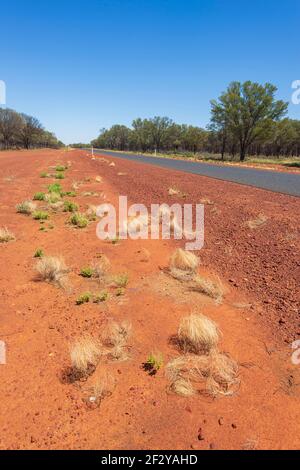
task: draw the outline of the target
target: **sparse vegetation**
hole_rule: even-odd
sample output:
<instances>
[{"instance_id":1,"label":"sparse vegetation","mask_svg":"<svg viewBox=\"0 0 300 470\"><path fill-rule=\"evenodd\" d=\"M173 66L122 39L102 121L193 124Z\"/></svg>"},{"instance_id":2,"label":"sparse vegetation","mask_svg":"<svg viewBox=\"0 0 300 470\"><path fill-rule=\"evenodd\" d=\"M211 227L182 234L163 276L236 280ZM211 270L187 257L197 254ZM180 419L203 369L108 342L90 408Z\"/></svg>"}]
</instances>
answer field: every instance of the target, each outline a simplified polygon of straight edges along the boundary
<instances>
[{"instance_id":1,"label":"sparse vegetation","mask_svg":"<svg viewBox=\"0 0 300 470\"><path fill-rule=\"evenodd\" d=\"M0 228L0 243L7 243L16 239L13 233L10 231L5 227L4 228Z\"/></svg>"},{"instance_id":2,"label":"sparse vegetation","mask_svg":"<svg viewBox=\"0 0 300 470\"><path fill-rule=\"evenodd\" d=\"M83 375L89 375L90 370L94 370L98 363L100 359L101 354L101 350L97 341L89 335L86 335L80 338L79 338L72 343L70 347L70 353L72 368L76 371Z\"/></svg>"},{"instance_id":3,"label":"sparse vegetation","mask_svg":"<svg viewBox=\"0 0 300 470\"><path fill-rule=\"evenodd\" d=\"M129 280L128 274L124 273L122 274L121 274L113 276L113 282L116 287L121 288L126 288L128 284Z\"/></svg>"},{"instance_id":4,"label":"sparse vegetation","mask_svg":"<svg viewBox=\"0 0 300 470\"><path fill-rule=\"evenodd\" d=\"M45 197L45 201L51 204L55 204L60 201L61 201L61 197L59 193L55 192L51 192L53 193L46 194Z\"/></svg>"},{"instance_id":5,"label":"sparse vegetation","mask_svg":"<svg viewBox=\"0 0 300 470\"><path fill-rule=\"evenodd\" d=\"M59 165L55 167L55 171L58 172L63 172L68 169L68 167L60 165Z\"/></svg>"},{"instance_id":6,"label":"sparse vegetation","mask_svg":"<svg viewBox=\"0 0 300 470\"><path fill-rule=\"evenodd\" d=\"M125 295L125 289L123 288L117 288L116 292L116 296L119 297L121 297Z\"/></svg>"},{"instance_id":7,"label":"sparse vegetation","mask_svg":"<svg viewBox=\"0 0 300 470\"><path fill-rule=\"evenodd\" d=\"M93 269L95 278L102 279L104 279L111 267L111 264L109 260L106 256L101 254L100 258L95 264L94 262Z\"/></svg>"},{"instance_id":8,"label":"sparse vegetation","mask_svg":"<svg viewBox=\"0 0 300 470\"><path fill-rule=\"evenodd\" d=\"M64 212L68 212L75 213L79 209L78 205L72 202L68 201L64 201Z\"/></svg>"},{"instance_id":9,"label":"sparse vegetation","mask_svg":"<svg viewBox=\"0 0 300 470\"><path fill-rule=\"evenodd\" d=\"M60 180L66 179L65 178L65 177L63 173L56 173L55 175L55 179Z\"/></svg>"},{"instance_id":10,"label":"sparse vegetation","mask_svg":"<svg viewBox=\"0 0 300 470\"><path fill-rule=\"evenodd\" d=\"M92 298L92 294L89 292L87 292L78 297L77 301L76 299L76 304L78 305L82 305L90 302Z\"/></svg>"},{"instance_id":11,"label":"sparse vegetation","mask_svg":"<svg viewBox=\"0 0 300 470\"><path fill-rule=\"evenodd\" d=\"M207 354L217 347L220 336L220 332L218 327L215 322L214 322L205 316L197 313L194 313L189 316L185 317L181 320L178 332L178 337L180 345L184 352L192 352L196 354Z\"/></svg>"},{"instance_id":12,"label":"sparse vegetation","mask_svg":"<svg viewBox=\"0 0 300 470\"><path fill-rule=\"evenodd\" d=\"M94 274L94 270L90 267L86 267L82 269L81 270L80 275L85 278L92 278Z\"/></svg>"},{"instance_id":13,"label":"sparse vegetation","mask_svg":"<svg viewBox=\"0 0 300 470\"><path fill-rule=\"evenodd\" d=\"M49 218L49 214L47 212L43 211L35 211L33 214L33 219L35 220L39 220L43 221L48 219Z\"/></svg>"},{"instance_id":14,"label":"sparse vegetation","mask_svg":"<svg viewBox=\"0 0 300 470\"><path fill-rule=\"evenodd\" d=\"M180 249L177 249L173 254L171 257L170 262L170 270L174 269L184 271L192 272L192 273L196 272L197 269L199 265L199 259L194 253Z\"/></svg>"},{"instance_id":15,"label":"sparse vegetation","mask_svg":"<svg viewBox=\"0 0 300 470\"><path fill-rule=\"evenodd\" d=\"M97 377L96 381L94 382L92 386L87 389L86 392L88 396L86 401L88 406L94 408L99 407L103 399L104 399L112 395L113 391L115 387L115 381L112 375L105 371L101 375Z\"/></svg>"},{"instance_id":16,"label":"sparse vegetation","mask_svg":"<svg viewBox=\"0 0 300 470\"><path fill-rule=\"evenodd\" d=\"M34 255L34 258L40 258L44 257L44 253L42 249L37 249Z\"/></svg>"},{"instance_id":17,"label":"sparse vegetation","mask_svg":"<svg viewBox=\"0 0 300 470\"><path fill-rule=\"evenodd\" d=\"M64 260L60 257L46 256L40 259L37 264L36 267L40 280L45 281L59 285L61 287L65 287L65 277L70 270L66 267Z\"/></svg>"},{"instance_id":18,"label":"sparse vegetation","mask_svg":"<svg viewBox=\"0 0 300 470\"><path fill-rule=\"evenodd\" d=\"M41 178L48 178L50 175L46 172L42 172L40 175Z\"/></svg>"},{"instance_id":19,"label":"sparse vegetation","mask_svg":"<svg viewBox=\"0 0 300 470\"><path fill-rule=\"evenodd\" d=\"M266 224L266 223L268 219L263 213L259 214L257 218L250 220L246 222L246 226L247 226L252 230L256 229Z\"/></svg>"},{"instance_id":20,"label":"sparse vegetation","mask_svg":"<svg viewBox=\"0 0 300 470\"><path fill-rule=\"evenodd\" d=\"M199 292L213 299L218 303L222 302L223 294L223 290L222 286L220 282L217 283L203 277L203 276L198 275L193 278L193 279L192 283L190 285L191 289L197 292Z\"/></svg>"},{"instance_id":21,"label":"sparse vegetation","mask_svg":"<svg viewBox=\"0 0 300 470\"><path fill-rule=\"evenodd\" d=\"M100 292L100 294L95 297L95 303L102 303L107 301L109 297L109 294L107 290L103 290L105 291Z\"/></svg>"},{"instance_id":22,"label":"sparse vegetation","mask_svg":"<svg viewBox=\"0 0 300 470\"><path fill-rule=\"evenodd\" d=\"M88 219L82 214L78 212L79 213L76 213L71 217L70 222L73 225L79 228L85 228L88 224Z\"/></svg>"},{"instance_id":23,"label":"sparse vegetation","mask_svg":"<svg viewBox=\"0 0 300 470\"><path fill-rule=\"evenodd\" d=\"M23 214L30 215L35 211L37 206L36 205L34 202L30 201L25 201L17 205L16 208L17 213Z\"/></svg>"},{"instance_id":24,"label":"sparse vegetation","mask_svg":"<svg viewBox=\"0 0 300 470\"><path fill-rule=\"evenodd\" d=\"M49 193L56 193L60 194L62 192L62 188L60 184L58 183L54 183L50 185L49 184L48 189Z\"/></svg>"},{"instance_id":25,"label":"sparse vegetation","mask_svg":"<svg viewBox=\"0 0 300 470\"><path fill-rule=\"evenodd\" d=\"M144 364L144 369L151 375L156 375L158 371L162 368L163 364L163 355L160 353L151 353L148 358L146 362Z\"/></svg>"},{"instance_id":26,"label":"sparse vegetation","mask_svg":"<svg viewBox=\"0 0 300 470\"><path fill-rule=\"evenodd\" d=\"M33 198L33 200L38 201L45 201L46 195L46 194L42 192L39 192L35 194Z\"/></svg>"},{"instance_id":27,"label":"sparse vegetation","mask_svg":"<svg viewBox=\"0 0 300 470\"><path fill-rule=\"evenodd\" d=\"M93 221L97 220L97 206L91 205L90 204L86 212L86 214L87 218L91 221Z\"/></svg>"},{"instance_id":28,"label":"sparse vegetation","mask_svg":"<svg viewBox=\"0 0 300 470\"><path fill-rule=\"evenodd\" d=\"M120 361L124 361L128 359L128 352L126 346L127 341L131 333L131 324L125 321L120 323L120 324L112 320L109 320L103 329L100 336L100 340L105 352L111 360Z\"/></svg>"}]
</instances>

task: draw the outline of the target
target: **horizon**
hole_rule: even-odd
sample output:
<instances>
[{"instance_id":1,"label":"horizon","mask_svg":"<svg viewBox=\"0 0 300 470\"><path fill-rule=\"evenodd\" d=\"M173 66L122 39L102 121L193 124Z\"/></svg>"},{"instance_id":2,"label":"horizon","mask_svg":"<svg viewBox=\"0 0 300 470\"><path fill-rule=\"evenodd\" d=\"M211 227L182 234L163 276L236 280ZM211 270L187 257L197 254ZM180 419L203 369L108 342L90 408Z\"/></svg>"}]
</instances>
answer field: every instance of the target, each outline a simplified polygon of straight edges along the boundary
<instances>
[{"instance_id":1,"label":"horizon","mask_svg":"<svg viewBox=\"0 0 300 470\"><path fill-rule=\"evenodd\" d=\"M277 98L289 102L288 118L300 119L299 107L291 103L292 82L300 78L297 62L297 28L300 6L295 0L288 0L280 6L268 0L262 5L258 0L242 5L236 0L231 0L230 4L216 0L206 1L190 1L188 6L181 1L143 1L131 0L124 2L117 0L99 2L78 0L69 7L70 2L53 1L51 5L14 0L1 7L2 23L0 34L1 44L7 44L1 53L0 79L6 83L6 107L38 117L42 124L66 144L79 142L88 143L99 135L100 129L119 123L130 127L133 119L140 117L167 116L176 122L206 127L210 118L210 99L217 99L232 81L270 82L278 87ZM13 38L9 33L13 21L16 26ZM255 21L255 31L251 30Z\"/></svg>"}]
</instances>

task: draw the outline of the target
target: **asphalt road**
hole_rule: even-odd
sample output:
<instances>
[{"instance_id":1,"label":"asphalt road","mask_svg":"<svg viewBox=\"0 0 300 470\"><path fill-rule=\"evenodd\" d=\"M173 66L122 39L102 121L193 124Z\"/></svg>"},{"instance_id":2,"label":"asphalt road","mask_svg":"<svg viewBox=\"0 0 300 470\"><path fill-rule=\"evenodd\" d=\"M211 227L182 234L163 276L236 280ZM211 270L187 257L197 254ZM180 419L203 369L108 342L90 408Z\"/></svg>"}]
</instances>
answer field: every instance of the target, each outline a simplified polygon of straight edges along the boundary
<instances>
[{"instance_id":1,"label":"asphalt road","mask_svg":"<svg viewBox=\"0 0 300 470\"><path fill-rule=\"evenodd\" d=\"M120 158L137 162L150 164L166 168L200 175L255 187L294 196L300 196L300 173L296 174L257 169L216 165L180 160L146 156L135 154L127 154L115 152L98 150L94 150L95 154Z\"/></svg>"}]
</instances>

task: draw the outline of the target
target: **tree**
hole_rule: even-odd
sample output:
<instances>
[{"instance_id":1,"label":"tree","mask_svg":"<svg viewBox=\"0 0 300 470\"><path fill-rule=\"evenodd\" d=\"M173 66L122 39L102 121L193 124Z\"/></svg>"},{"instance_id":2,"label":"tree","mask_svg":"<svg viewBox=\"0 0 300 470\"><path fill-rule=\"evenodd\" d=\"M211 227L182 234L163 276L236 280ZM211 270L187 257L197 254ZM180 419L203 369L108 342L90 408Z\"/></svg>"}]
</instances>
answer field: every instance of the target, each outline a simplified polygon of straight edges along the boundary
<instances>
[{"instance_id":1,"label":"tree","mask_svg":"<svg viewBox=\"0 0 300 470\"><path fill-rule=\"evenodd\" d=\"M277 121L286 114L288 104L280 100L275 100L276 87L268 83L264 85L248 81L244 83L236 82L231 83L226 92L221 95L218 101L215 100L211 101L212 124L223 122L226 127L238 140L240 147L240 160L244 161L250 145L258 138L262 135L266 128L273 120Z\"/></svg>"},{"instance_id":2,"label":"tree","mask_svg":"<svg viewBox=\"0 0 300 470\"><path fill-rule=\"evenodd\" d=\"M22 127L22 119L20 115L16 112L10 109L0 109L0 139L3 143L5 149L7 149L15 143L16 143L18 135L19 135Z\"/></svg>"},{"instance_id":3,"label":"tree","mask_svg":"<svg viewBox=\"0 0 300 470\"><path fill-rule=\"evenodd\" d=\"M39 121L39 120L31 116L29 116L25 114L21 114L22 121L22 126L20 130L20 138L24 148L28 149L32 146L36 139L40 136L43 129L43 127Z\"/></svg>"}]
</instances>

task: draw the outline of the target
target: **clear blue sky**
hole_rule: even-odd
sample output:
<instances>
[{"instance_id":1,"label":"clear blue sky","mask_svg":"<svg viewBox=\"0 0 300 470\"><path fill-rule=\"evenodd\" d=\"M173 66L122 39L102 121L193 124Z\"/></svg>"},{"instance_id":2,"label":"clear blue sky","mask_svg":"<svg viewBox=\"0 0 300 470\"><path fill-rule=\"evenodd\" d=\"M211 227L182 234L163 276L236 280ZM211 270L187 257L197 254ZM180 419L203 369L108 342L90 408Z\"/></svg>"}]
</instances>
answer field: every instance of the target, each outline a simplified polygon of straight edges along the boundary
<instances>
[{"instance_id":1,"label":"clear blue sky","mask_svg":"<svg viewBox=\"0 0 300 470\"><path fill-rule=\"evenodd\" d=\"M133 118L166 115L177 121L203 126L209 122L210 109L209 101L219 95L231 81L248 79L261 82L269 81L278 86L278 97L291 101L291 81L300 79L300 44L299 40L300 18L300 0L71 0L8 0L0 4L0 79L7 83L7 106L38 117L44 125L66 143L91 140L97 136L99 129L117 123L131 124ZM289 112L291 117L300 119L300 106L290 104Z\"/></svg>"}]
</instances>

